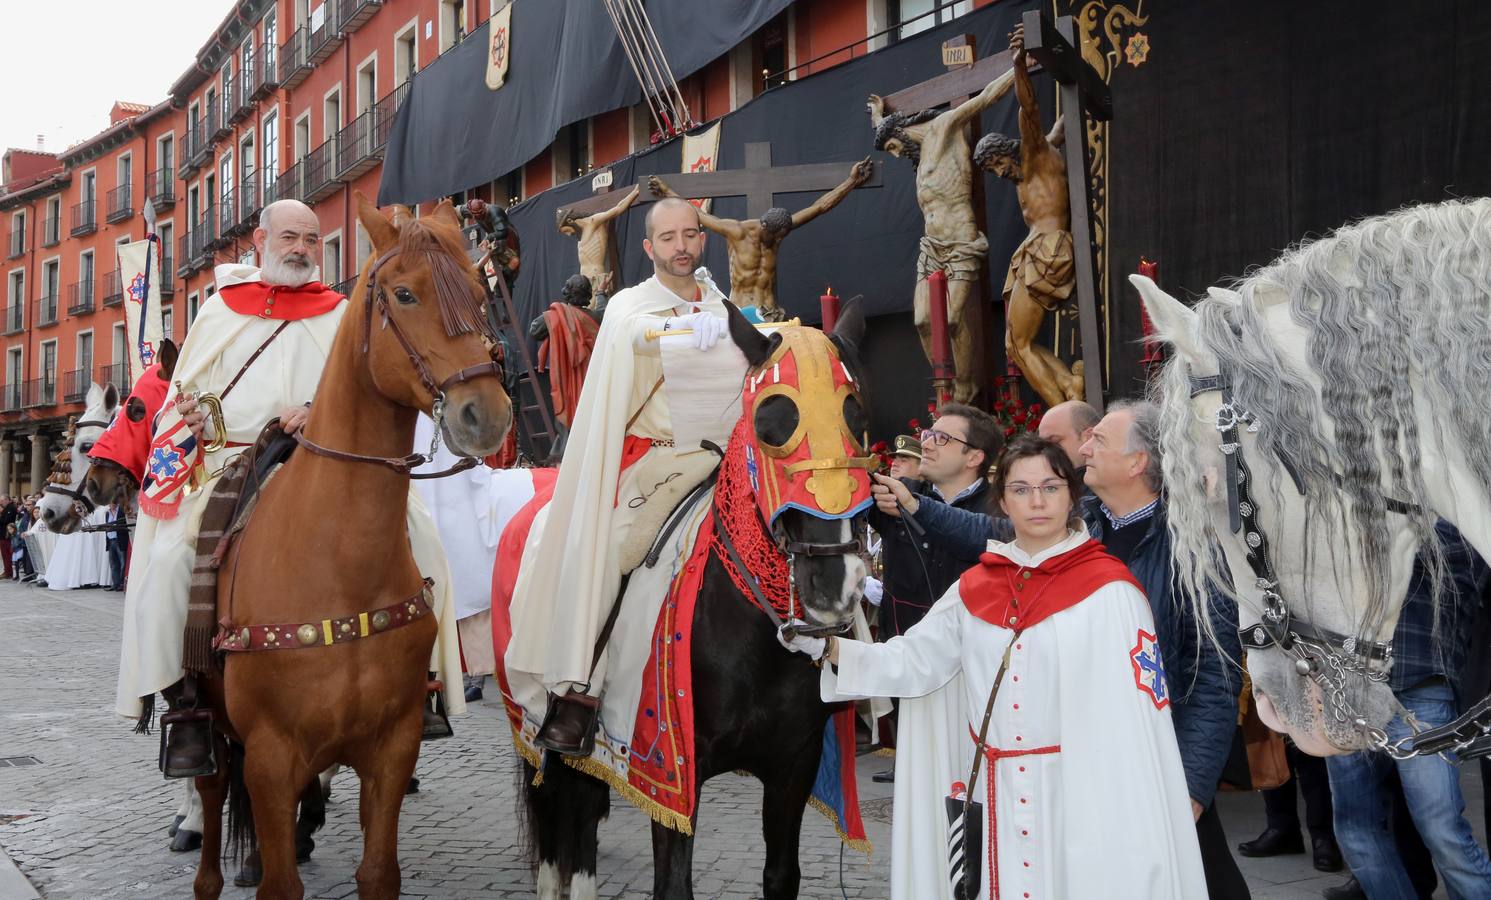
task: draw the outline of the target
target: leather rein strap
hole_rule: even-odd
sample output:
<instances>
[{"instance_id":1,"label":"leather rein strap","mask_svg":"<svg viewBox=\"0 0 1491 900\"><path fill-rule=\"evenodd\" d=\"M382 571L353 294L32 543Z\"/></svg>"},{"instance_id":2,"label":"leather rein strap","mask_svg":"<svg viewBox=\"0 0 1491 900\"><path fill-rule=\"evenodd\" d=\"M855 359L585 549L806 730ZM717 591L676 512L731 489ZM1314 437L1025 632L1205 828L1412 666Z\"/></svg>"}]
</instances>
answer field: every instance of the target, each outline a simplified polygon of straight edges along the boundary
<instances>
[{"instance_id":1,"label":"leather rein strap","mask_svg":"<svg viewBox=\"0 0 1491 900\"><path fill-rule=\"evenodd\" d=\"M480 462L475 457L464 457L451 467L437 472L416 474L412 470L432 460L442 427L445 394L448 389L483 376L496 377L502 384L504 376L502 365L494 360L463 368L438 383L426 362L391 314L386 295L376 279L380 269L399 252L397 248L386 252L376 260L368 270L366 286L363 345L364 357L369 354L373 319L375 306L382 317L382 327L391 332L409 360L419 380L432 397L432 415L435 425L435 439L428 454L412 453L403 457L384 457L362 454L325 447L307 438L303 428L294 433L297 444L311 453L341 462L355 462L379 465L414 479L430 479L444 477L471 469Z\"/></svg>"}]
</instances>

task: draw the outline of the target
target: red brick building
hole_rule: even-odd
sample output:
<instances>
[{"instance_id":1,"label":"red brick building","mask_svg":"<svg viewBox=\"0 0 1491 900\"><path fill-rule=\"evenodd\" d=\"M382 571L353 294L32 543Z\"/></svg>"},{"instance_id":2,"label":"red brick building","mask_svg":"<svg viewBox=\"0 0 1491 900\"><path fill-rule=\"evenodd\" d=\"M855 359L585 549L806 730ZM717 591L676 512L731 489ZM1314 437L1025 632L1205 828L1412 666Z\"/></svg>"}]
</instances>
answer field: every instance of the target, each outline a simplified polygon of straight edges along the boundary
<instances>
[{"instance_id":1,"label":"red brick building","mask_svg":"<svg viewBox=\"0 0 1491 900\"><path fill-rule=\"evenodd\" d=\"M13 149L6 152L0 195L0 231L5 239L0 406L0 492L39 489L70 416L79 413L90 382L125 384L122 293L114 247L146 234L140 211L148 198L154 204L165 256L161 282L169 337L184 340L201 303L213 294L212 266L252 254L251 234L263 205L288 196L306 201L319 216L323 239L322 280L349 286L371 249L354 213L353 190L376 197L384 143L409 79L505 5L506 0L241 0L203 44L164 99L149 105L116 102L107 129L59 153ZM844 61L993 0L797 0L768 25L679 85L690 108L701 122L728 113L766 88L768 77L794 78ZM648 146L652 125L644 106L613 110L563 128L546 151L492 184L470 186L469 195L511 203Z\"/></svg>"}]
</instances>

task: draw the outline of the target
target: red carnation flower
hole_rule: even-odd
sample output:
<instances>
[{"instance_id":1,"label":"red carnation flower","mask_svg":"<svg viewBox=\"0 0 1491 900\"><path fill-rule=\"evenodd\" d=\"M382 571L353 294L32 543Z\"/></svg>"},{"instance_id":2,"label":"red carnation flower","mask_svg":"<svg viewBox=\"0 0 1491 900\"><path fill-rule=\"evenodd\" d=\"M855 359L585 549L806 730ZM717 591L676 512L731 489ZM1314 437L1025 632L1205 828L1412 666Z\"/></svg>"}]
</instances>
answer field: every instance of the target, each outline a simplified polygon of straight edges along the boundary
<instances>
[{"instance_id":1,"label":"red carnation flower","mask_svg":"<svg viewBox=\"0 0 1491 900\"><path fill-rule=\"evenodd\" d=\"M910 428L914 430L921 427L919 419L913 417L908 423Z\"/></svg>"},{"instance_id":2,"label":"red carnation flower","mask_svg":"<svg viewBox=\"0 0 1491 900\"><path fill-rule=\"evenodd\" d=\"M1013 426L1009 426L1004 429L1004 434L1006 438L1013 437L1016 433L1017 429Z\"/></svg>"}]
</instances>

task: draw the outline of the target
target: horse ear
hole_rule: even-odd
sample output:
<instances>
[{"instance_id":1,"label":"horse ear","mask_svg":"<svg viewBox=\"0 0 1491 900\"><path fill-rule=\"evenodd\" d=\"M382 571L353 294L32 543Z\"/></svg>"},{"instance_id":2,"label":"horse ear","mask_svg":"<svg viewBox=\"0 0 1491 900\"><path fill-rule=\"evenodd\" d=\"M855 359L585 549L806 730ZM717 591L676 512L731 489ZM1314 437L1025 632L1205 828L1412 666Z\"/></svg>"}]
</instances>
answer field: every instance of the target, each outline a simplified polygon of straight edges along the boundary
<instances>
[{"instance_id":1,"label":"horse ear","mask_svg":"<svg viewBox=\"0 0 1491 900\"><path fill-rule=\"evenodd\" d=\"M1209 298L1221 303L1232 305L1240 305L1242 302L1242 295L1238 292L1230 289L1214 286L1208 287L1208 294Z\"/></svg>"},{"instance_id":2,"label":"horse ear","mask_svg":"<svg viewBox=\"0 0 1491 900\"><path fill-rule=\"evenodd\" d=\"M1181 354L1194 359L1205 355L1197 338L1198 320L1196 312L1185 304L1162 290L1150 278L1132 273L1128 279L1137 288L1155 331L1156 338L1170 344Z\"/></svg>"},{"instance_id":3,"label":"horse ear","mask_svg":"<svg viewBox=\"0 0 1491 900\"><path fill-rule=\"evenodd\" d=\"M373 244L377 256L381 256L395 245L398 237L397 228L360 191L354 191L358 217Z\"/></svg>"},{"instance_id":4,"label":"horse ear","mask_svg":"<svg viewBox=\"0 0 1491 900\"><path fill-rule=\"evenodd\" d=\"M92 382L86 395L84 401L84 408L89 409L93 408L101 404L105 395L104 387L96 382Z\"/></svg>"},{"instance_id":5,"label":"horse ear","mask_svg":"<svg viewBox=\"0 0 1491 900\"><path fill-rule=\"evenodd\" d=\"M111 412L118 406L119 400L119 395L117 387L111 382L104 390L102 398L105 412Z\"/></svg>"},{"instance_id":6,"label":"horse ear","mask_svg":"<svg viewBox=\"0 0 1491 900\"><path fill-rule=\"evenodd\" d=\"M749 365L754 368L764 363L770 356L773 347L772 340L757 329L733 303L727 300L725 304L730 335L732 340L742 352Z\"/></svg>"},{"instance_id":7,"label":"horse ear","mask_svg":"<svg viewBox=\"0 0 1491 900\"><path fill-rule=\"evenodd\" d=\"M179 349L171 339L165 339L162 344L157 354L157 362L161 365L156 374L163 380L169 381L173 373L179 354Z\"/></svg>"},{"instance_id":8,"label":"horse ear","mask_svg":"<svg viewBox=\"0 0 1491 900\"><path fill-rule=\"evenodd\" d=\"M458 230L461 228L461 221L453 205L449 199L444 199L436 205L433 215L436 219L443 221Z\"/></svg>"},{"instance_id":9,"label":"horse ear","mask_svg":"<svg viewBox=\"0 0 1491 900\"><path fill-rule=\"evenodd\" d=\"M858 295L842 304L830 339L844 351L856 352L863 339L866 326L863 310L862 295Z\"/></svg>"}]
</instances>

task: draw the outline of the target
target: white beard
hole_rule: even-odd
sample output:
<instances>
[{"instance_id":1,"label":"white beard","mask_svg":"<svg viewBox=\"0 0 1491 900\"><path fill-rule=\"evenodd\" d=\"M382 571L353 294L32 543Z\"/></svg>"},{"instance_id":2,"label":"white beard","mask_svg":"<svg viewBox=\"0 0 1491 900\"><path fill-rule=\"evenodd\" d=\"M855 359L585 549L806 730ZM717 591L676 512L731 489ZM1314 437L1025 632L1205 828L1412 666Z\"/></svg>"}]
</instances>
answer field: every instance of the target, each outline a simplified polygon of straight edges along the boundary
<instances>
[{"instance_id":1,"label":"white beard","mask_svg":"<svg viewBox=\"0 0 1491 900\"><path fill-rule=\"evenodd\" d=\"M261 272L261 279L264 283L292 287L299 287L315 279L318 269L313 265L303 267L288 263L284 257L265 252L265 260Z\"/></svg>"}]
</instances>

